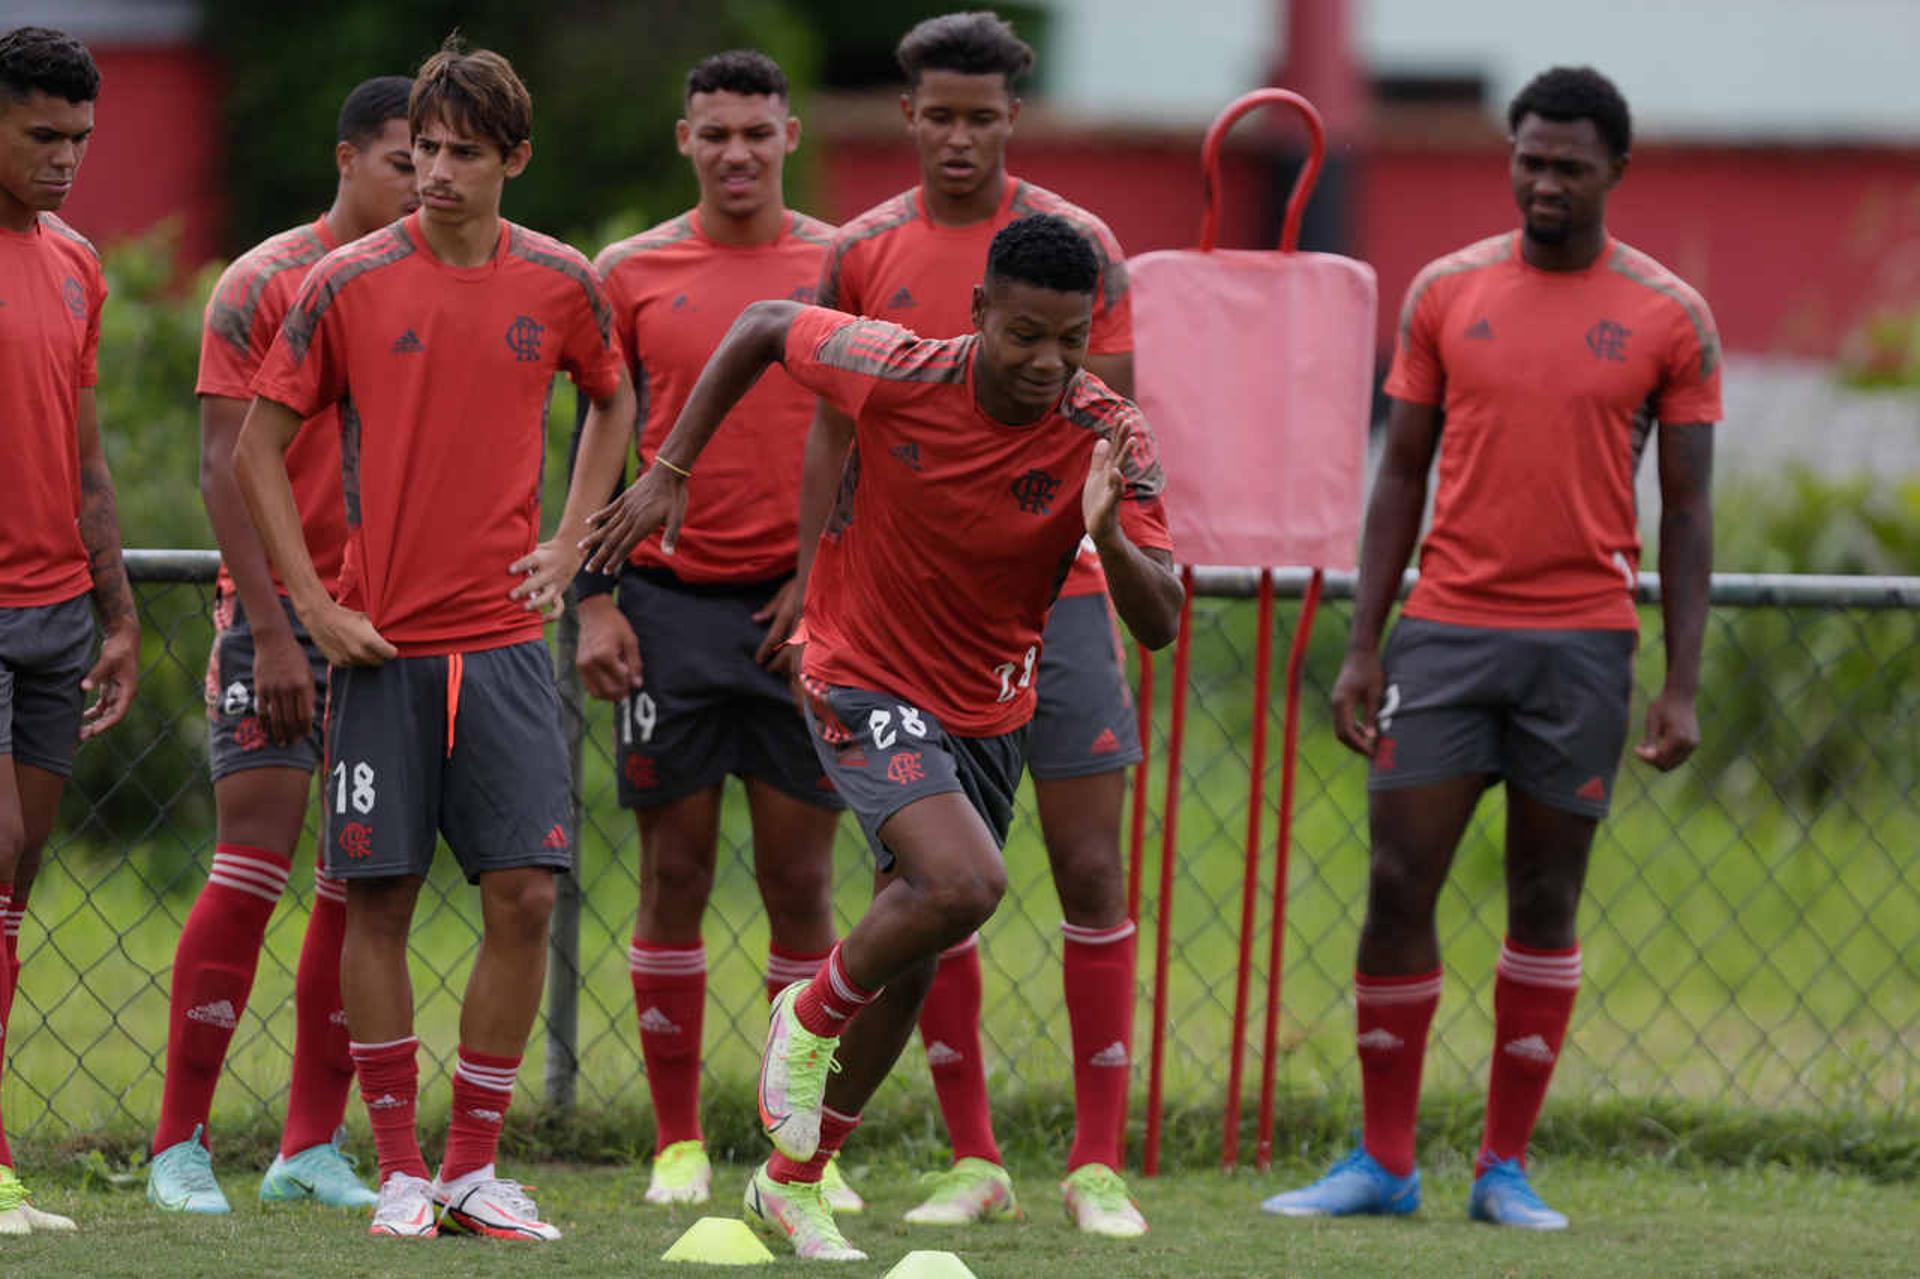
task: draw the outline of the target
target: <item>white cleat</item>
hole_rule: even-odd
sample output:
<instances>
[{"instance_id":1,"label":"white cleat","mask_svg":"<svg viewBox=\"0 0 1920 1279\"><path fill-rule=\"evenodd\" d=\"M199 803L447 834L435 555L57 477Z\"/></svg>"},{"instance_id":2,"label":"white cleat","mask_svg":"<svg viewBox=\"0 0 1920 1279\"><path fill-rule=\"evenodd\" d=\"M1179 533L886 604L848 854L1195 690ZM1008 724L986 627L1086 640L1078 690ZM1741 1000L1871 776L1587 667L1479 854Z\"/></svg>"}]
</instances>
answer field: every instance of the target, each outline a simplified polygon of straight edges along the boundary
<instances>
[{"instance_id":1,"label":"white cleat","mask_svg":"<svg viewBox=\"0 0 1920 1279\"><path fill-rule=\"evenodd\" d=\"M561 1231L540 1219L537 1207L520 1183L495 1177L492 1164L448 1183L435 1182L431 1195L441 1207L441 1219L452 1228L491 1238L545 1241L560 1240Z\"/></svg>"},{"instance_id":2,"label":"white cleat","mask_svg":"<svg viewBox=\"0 0 1920 1279\"><path fill-rule=\"evenodd\" d=\"M435 1238L439 1233L432 1183L422 1178L396 1171L381 1185L368 1233L375 1236L414 1239Z\"/></svg>"}]
</instances>

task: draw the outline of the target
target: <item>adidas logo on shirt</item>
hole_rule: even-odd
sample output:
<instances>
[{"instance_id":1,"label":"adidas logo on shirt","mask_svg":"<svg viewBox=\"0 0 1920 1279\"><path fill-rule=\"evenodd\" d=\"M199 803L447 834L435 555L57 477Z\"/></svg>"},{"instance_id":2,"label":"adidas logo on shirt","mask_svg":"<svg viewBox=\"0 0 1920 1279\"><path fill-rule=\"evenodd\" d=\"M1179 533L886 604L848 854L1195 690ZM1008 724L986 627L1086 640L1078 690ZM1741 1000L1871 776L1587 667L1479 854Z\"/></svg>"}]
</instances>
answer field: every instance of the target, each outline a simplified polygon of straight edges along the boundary
<instances>
[{"instance_id":1,"label":"adidas logo on shirt","mask_svg":"<svg viewBox=\"0 0 1920 1279\"><path fill-rule=\"evenodd\" d=\"M1483 317L1466 330L1466 337L1470 340L1478 340L1491 341L1495 336L1488 320Z\"/></svg>"},{"instance_id":2,"label":"adidas logo on shirt","mask_svg":"<svg viewBox=\"0 0 1920 1279\"><path fill-rule=\"evenodd\" d=\"M1115 1041L1089 1058L1089 1065L1097 1067L1124 1068L1129 1064L1129 1055L1124 1044L1119 1041Z\"/></svg>"},{"instance_id":3,"label":"adidas logo on shirt","mask_svg":"<svg viewBox=\"0 0 1920 1279\"><path fill-rule=\"evenodd\" d=\"M922 470L917 442L909 442L892 447L890 454L915 472Z\"/></svg>"},{"instance_id":4,"label":"adidas logo on shirt","mask_svg":"<svg viewBox=\"0 0 1920 1279\"><path fill-rule=\"evenodd\" d=\"M656 1006L649 1006L638 1018L639 1026L642 1031L656 1034L679 1035L682 1029Z\"/></svg>"},{"instance_id":5,"label":"adidas logo on shirt","mask_svg":"<svg viewBox=\"0 0 1920 1279\"><path fill-rule=\"evenodd\" d=\"M903 284L889 300L888 305L890 309L912 309L918 304L908 288Z\"/></svg>"},{"instance_id":6,"label":"adidas logo on shirt","mask_svg":"<svg viewBox=\"0 0 1920 1279\"><path fill-rule=\"evenodd\" d=\"M1381 1051L1391 1051L1402 1047L1404 1042L1401 1037L1384 1028L1377 1027L1356 1037L1356 1043L1359 1048Z\"/></svg>"},{"instance_id":7,"label":"adidas logo on shirt","mask_svg":"<svg viewBox=\"0 0 1920 1279\"><path fill-rule=\"evenodd\" d=\"M959 1063L964 1060L963 1054L942 1041L936 1040L927 1046L926 1056L929 1066L939 1066Z\"/></svg>"},{"instance_id":8,"label":"adidas logo on shirt","mask_svg":"<svg viewBox=\"0 0 1920 1279\"><path fill-rule=\"evenodd\" d=\"M410 327L398 338L394 341L390 349L392 354L399 355L420 353L424 351L424 344Z\"/></svg>"},{"instance_id":9,"label":"adidas logo on shirt","mask_svg":"<svg viewBox=\"0 0 1920 1279\"><path fill-rule=\"evenodd\" d=\"M1535 1034L1510 1042L1503 1046L1503 1052L1523 1059L1541 1064L1551 1064L1555 1059L1555 1054L1541 1035Z\"/></svg>"},{"instance_id":10,"label":"adidas logo on shirt","mask_svg":"<svg viewBox=\"0 0 1920 1279\"><path fill-rule=\"evenodd\" d=\"M231 1030L237 1026L237 1013L231 1001L222 999L192 1008L186 1013L187 1019L221 1028Z\"/></svg>"}]
</instances>

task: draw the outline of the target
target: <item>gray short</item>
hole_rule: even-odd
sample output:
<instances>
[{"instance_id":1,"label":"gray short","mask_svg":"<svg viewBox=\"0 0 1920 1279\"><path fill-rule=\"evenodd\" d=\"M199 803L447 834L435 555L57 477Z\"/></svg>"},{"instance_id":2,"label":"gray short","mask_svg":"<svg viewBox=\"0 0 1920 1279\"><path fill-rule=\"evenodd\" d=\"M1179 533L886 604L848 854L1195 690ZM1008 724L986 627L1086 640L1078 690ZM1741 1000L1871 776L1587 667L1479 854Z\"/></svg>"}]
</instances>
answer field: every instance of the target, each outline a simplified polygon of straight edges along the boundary
<instances>
[{"instance_id":1,"label":"gray short","mask_svg":"<svg viewBox=\"0 0 1920 1279\"><path fill-rule=\"evenodd\" d=\"M85 594L58 604L0 609L0 755L63 777L71 775L81 727L84 699L81 682L91 665L95 633L89 597Z\"/></svg>"},{"instance_id":2,"label":"gray short","mask_svg":"<svg viewBox=\"0 0 1920 1279\"><path fill-rule=\"evenodd\" d=\"M1116 771L1138 763L1142 757L1134 702L1127 683L1118 633L1104 594L1067 597L1056 601L1046 626L1037 677L1037 704L1028 747L1028 767L1037 781L1067 779Z\"/></svg>"},{"instance_id":3,"label":"gray short","mask_svg":"<svg viewBox=\"0 0 1920 1279\"><path fill-rule=\"evenodd\" d=\"M548 649L540 641L463 654L398 658L377 667L344 667L333 670L326 726L326 770L322 790L326 824L325 869L339 880L427 874L434 857L437 834L443 834L470 882L489 871L529 867L572 868L571 768Z\"/></svg>"},{"instance_id":4,"label":"gray short","mask_svg":"<svg viewBox=\"0 0 1920 1279\"><path fill-rule=\"evenodd\" d=\"M260 720L255 703L253 670L255 658L254 635L238 596L217 596L214 607L215 637L209 657L206 686L211 774L215 781L235 772L268 767L292 768L311 773L319 768L324 752L322 713L326 705L328 674L327 663L303 627L285 596L279 602L308 661L315 684L315 716L309 734L284 746L274 743Z\"/></svg>"},{"instance_id":5,"label":"gray short","mask_svg":"<svg viewBox=\"0 0 1920 1279\"><path fill-rule=\"evenodd\" d=\"M622 574L618 596L620 610L635 631L641 656L642 687L615 705L614 734L620 804L633 810L663 806L722 782L729 775L758 779L803 802L838 811L843 806L812 751L810 735L787 681L754 660L767 626L752 617L778 592L779 581L740 586L681 583L667 574L627 568Z\"/></svg>"},{"instance_id":6,"label":"gray short","mask_svg":"<svg viewBox=\"0 0 1920 1279\"><path fill-rule=\"evenodd\" d=\"M1606 816L1628 728L1636 633L1622 630L1544 630L1478 628L1403 617L1394 629L1383 658L1387 683L1378 723L1381 734L1369 777L1369 790L1380 791L1421 785L1470 774L1491 774L1553 806L1596 818Z\"/></svg>"},{"instance_id":7,"label":"gray short","mask_svg":"<svg viewBox=\"0 0 1920 1279\"><path fill-rule=\"evenodd\" d=\"M895 858L878 833L890 818L915 801L956 791L963 793L990 830L997 846L1004 847L1013 814L1013 803L1023 767L1027 726L992 738L952 737L932 714L888 695L857 688L831 687L807 680L807 717L817 755L838 791L861 825L881 871L892 870Z\"/></svg>"}]
</instances>

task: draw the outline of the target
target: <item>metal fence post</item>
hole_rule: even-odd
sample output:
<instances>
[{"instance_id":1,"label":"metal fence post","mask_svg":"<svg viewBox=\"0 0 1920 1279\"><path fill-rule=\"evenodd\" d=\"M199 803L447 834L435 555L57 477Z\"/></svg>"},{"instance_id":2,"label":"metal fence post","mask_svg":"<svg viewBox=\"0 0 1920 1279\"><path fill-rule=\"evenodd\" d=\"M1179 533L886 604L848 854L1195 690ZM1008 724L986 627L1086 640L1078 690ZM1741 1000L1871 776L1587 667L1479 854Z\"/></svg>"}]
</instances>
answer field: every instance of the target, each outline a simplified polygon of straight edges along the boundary
<instances>
[{"instance_id":1,"label":"metal fence post","mask_svg":"<svg viewBox=\"0 0 1920 1279\"><path fill-rule=\"evenodd\" d=\"M570 1115L575 1105L579 1072L579 1029L581 889L577 866L583 851L583 755L585 728L583 689L575 662L579 630L576 602L569 591L567 607L557 627L556 678L562 702L564 731L568 742L572 782L571 811L577 870L559 876L550 932L546 1025L547 1054L545 1080L545 1101L549 1108Z\"/></svg>"}]
</instances>

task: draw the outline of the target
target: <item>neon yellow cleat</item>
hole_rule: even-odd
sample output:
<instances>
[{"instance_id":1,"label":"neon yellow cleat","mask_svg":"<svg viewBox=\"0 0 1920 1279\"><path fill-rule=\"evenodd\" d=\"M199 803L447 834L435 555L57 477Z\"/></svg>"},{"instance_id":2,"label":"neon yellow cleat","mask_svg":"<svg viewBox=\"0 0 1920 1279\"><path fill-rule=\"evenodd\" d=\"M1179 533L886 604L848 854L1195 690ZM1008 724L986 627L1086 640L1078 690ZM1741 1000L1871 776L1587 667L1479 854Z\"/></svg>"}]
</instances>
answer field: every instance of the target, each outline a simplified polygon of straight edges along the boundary
<instances>
[{"instance_id":1,"label":"neon yellow cleat","mask_svg":"<svg viewBox=\"0 0 1920 1279\"><path fill-rule=\"evenodd\" d=\"M658 1205L699 1205L708 1203L711 1197L712 1175L711 1163L702 1143L696 1139L672 1143L657 1153L652 1165L650 1184L644 1197L646 1203Z\"/></svg>"},{"instance_id":2,"label":"neon yellow cleat","mask_svg":"<svg viewBox=\"0 0 1920 1279\"><path fill-rule=\"evenodd\" d=\"M1003 1167L982 1159L970 1157L961 1160L948 1170L927 1175L922 1179L931 1185L928 1198L903 1216L909 1224L949 1226L1016 1218L1020 1215L1010 1176Z\"/></svg>"},{"instance_id":3,"label":"neon yellow cleat","mask_svg":"<svg viewBox=\"0 0 1920 1279\"><path fill-rule=\"evenodd\" d=\"M1087 1164L1072 1172L1062 1184L1066 1214L1077 1229L1085 1233L1115 1238L1136 1238L1148 1234L1148 1226L1136 1203L1131 1199L1124 1179L1104 1164Z\"/></svg>"},{"instance_id":4,"label":"neon yellow cleat","mask_svg":"<svg viewBox=\"0 0 1920 1279\"><path fill-rule=\"evenodd\" d=\"M793 1248L796 1256L802 1260L865 1261L868 1255L850 1245L840 1231L818 1183L775 1183L764 1163L754 1171L745 1191L744 1205L750 1222L767 1233L786 1240Z\"/></svg>"},{"instance_id":5,"label":"neon yellow cleat","mask_svg":"<svg viewBox=\"0 0 1920 1279\"><path fill-rule=\"evenodd\" d=\"M839 1156L837 1152L826 1165L821 1183L823 1195L829 1207L838 1215L858 1214L864 1212L866 1205L864 1199L848 1182L840 1166Z\"/></svg>"}]
</instances>

